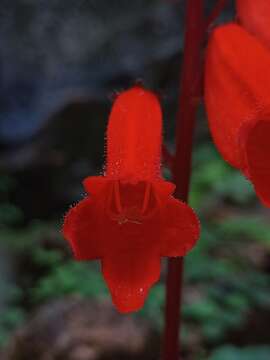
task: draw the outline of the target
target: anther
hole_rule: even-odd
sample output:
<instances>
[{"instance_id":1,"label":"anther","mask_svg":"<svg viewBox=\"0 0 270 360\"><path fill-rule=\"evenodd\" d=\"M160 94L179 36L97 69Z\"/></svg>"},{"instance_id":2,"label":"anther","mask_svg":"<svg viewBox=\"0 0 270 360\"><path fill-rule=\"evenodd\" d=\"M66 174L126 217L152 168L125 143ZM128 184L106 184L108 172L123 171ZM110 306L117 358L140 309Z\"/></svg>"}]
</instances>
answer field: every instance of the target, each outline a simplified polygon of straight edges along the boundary
<instances>
[{"instance_id":1,"label":"anther","mask_svg":"<svg viewBox=\"0 0 270 360\"><path fill-rule=\"evenodd\" d=\"M116 206L117 211L121 214L123 212L123 208L122 207L120 194L119 181L117 180L118 181L114 181L114 191Z\"/></svg>"},{"instance_id":2,"label":"anther","mask_svg":"<svg viewBox=\"0 0 270 360\"><path fill-rule=\"evenodd\" d=\"M144 214L144 213L147 209L149 202L150 196L151 184L147 182L146 185L145 190L143 203L141 213Z\"/></svg>"}]
</instances>

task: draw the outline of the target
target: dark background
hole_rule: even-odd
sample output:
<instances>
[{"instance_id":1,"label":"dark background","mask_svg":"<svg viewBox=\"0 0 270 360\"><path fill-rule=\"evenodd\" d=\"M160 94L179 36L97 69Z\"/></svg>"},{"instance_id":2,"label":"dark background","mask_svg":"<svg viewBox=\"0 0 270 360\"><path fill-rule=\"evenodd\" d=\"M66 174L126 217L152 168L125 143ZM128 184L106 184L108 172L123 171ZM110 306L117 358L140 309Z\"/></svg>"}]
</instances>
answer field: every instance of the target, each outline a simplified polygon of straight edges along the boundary
<instances>
[{"instance_id":1,"label":"dark background","mask_svg":"<svg viewBox=\"0 0 270 360\"><path fill-rule=\"evenodd\" d=\"M63 216L69 206L82 198L84 192L81 182L84 177L101 173L104 161L104 133L114 94L142 80L145 86L159 93L164 113L164 139L169 149L174 149L174 131L183 44L185 1L181 0L64 0L0 0L0 261L0 343L3 351L0 359L33 360L157 359L163 323L164 293L164 273L159 284L154 287L143 310L132 316L121 316L113 309L97 263L76 263L72 261L70 252L60 233ZM256 199L252 186L239 173L228 166L217 153L210 139L203 107L200 107L194 143L193 172L190 200L202 221L202 234L199 244L186 259L182 338L184 359L189 360L266 360L270 359L270 335L269 331L270 311L270 236L269 211L263 208ZM225 22L235 18L233 6L230 1L217 22ZM216 2L205 0L207 13ZM164 168L164 176L169 177L169 171Z\"/></svg>"}]
</instances>

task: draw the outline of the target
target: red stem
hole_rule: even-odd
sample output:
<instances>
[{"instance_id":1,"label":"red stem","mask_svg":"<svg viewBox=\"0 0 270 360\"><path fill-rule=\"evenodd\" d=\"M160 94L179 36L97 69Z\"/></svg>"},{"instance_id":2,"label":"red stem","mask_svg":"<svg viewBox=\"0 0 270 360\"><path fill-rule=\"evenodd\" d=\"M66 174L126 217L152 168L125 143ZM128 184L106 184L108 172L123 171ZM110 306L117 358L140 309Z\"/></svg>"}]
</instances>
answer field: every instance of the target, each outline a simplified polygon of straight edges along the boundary
<instances>
[{"instance_id":1,"label":"red stem","mask_svg":"<svg viewBox=\"0 0 270 360\"><path fill-rule=\"evenodd\" d=\"M173 178L176 185L175 197L187 202L188 196L191 171L191 161L193 134L195 119L200 97L200 82L202 71L202 46L205 33L205 27L203 5L203 0L187 0L185 41L180 88L179 108L176 125L176 154L173 169ZM179 346L180 318L181 297L183 268L183 258L174 258L169 260L166 290L166 312L163 355L163 360L178 360L180 350Z\"/></svg>"}]
</instances>

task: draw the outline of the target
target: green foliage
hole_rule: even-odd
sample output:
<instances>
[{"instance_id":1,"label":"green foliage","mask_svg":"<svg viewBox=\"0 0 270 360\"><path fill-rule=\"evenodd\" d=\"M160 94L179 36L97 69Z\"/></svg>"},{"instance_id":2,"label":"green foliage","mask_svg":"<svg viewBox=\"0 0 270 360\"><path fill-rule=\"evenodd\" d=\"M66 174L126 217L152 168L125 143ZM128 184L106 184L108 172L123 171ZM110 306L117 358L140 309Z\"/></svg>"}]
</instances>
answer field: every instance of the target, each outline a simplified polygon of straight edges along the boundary
<instances>
[{"instance_id":1,"label":"green foliage","mask_svg":"<svg viewBox=\"0 0 270 360\"><path fill-rule=\"evenodd\" d=\"M23 215L20 209L12 204L10 203L1 203L0 206L0 226L7 226L11 225L16 224L22 221L23 217Z\"/></svg>"},{"instance_id":2,"label":"green foliage","mask_svg":"<svg viewBox=\"0 0 270 360\"><path fill-rule=\"evenodd\" d=\"M86 263L78 263L71 260L56 266L52 266L51 271L37 282L36 286L31 291L31 297L36 302L40 302L70 294L79 294L84 297L98 297L107 295L107 289L100 273L92 264ZM49 257L54 260L56 259L55 254Z\"/></svg>"},{"instance_id":3,"label":"green foliage","mask_svg":"<svg viewBox=\"0 0 270 360\"><path fill-rule=\"evenodd\" d=\"M23 292L15 283L11 282L5 270L5 263L0 259L2 263L0 277L0 305L1 309L0 324L0 346L4 345L9 337L16 327L23 323L25 316L25 311L20 304L23 296ZM0 173L0 230L1 228L0 237L1 241L0 245L2 250L3 247L10 248L9 239L10 238L5 236L5 232L10 226L19 224L23 218L23 215L20 209L10 202L10 191L15 187L15 181L11 177ZM1 255L5 256L5 251L1 251Z\"/></svg>"},{"instance_id":4,"label":"green foliage","mask_svg":"<svg viewBox=\"0 0 270 360\"><path fill-rule=\"evenodd\" d=\"M21 228L3 227L0 231L0 245L4 247L7 246L10 251L16 255L23 255L26 253L30 254L35 257L35 253L39 251L40 247L40 240L45 239L49 237L60 238L60 234L57 226L53 223L45 222L34 220L27 227Z\"/></svg>"},{"instance_id":5,"label":"green foliage","mask_svg":"<svg viewBox=\"0 0 270 360\"><path fill-rule=\"evenodd\" d=\"M250 259L247 255L249 247L256 243L267 252L270 242L270 225L250 212L249 214L227 217L215 220L212 214L212 220L203 221L202 215L202 235L198 245L186 259L185 274L186 282L190 288L197 290L197 295L186 301L183 308L187 337L190 329L196 327L206 341L213 344L219 342L224 341L229 330L244 327L248 312L260 309L270 312L270 297L269 276L254 265L252 261L252 249ZM255 195L251 184L237 171L233 169L223 161L211 145L207 144L201 147L195 152L194 161L194 168L191 191L191 204L198 209L214 209L225 201L240 207L249 204L249 209L254 202Z\"/></svg>"},{"instance_id":6,"label":"green foliage","mask_svg":"<svg viewBox=\"0 0 270 360\"><path fill-rule=\"evenodd\" d=\"M2 304L1 314L0 321L0 346L4 345L8 339L9 335L13 332L15 328L24 322L25 318L25 312L23 308L18 305L20 300L22 296L22 292L19 287L10 284L2 280L0 283L0 290L1 294L5 294L6 304Z\"/></svg>"},{"instance_id":7,"label":"green foliage","mask_svg":"<svg viewBox=\"0 0 270 360\"><path fill-rule=\"evenodd\" d=\"M33 262L40 266L42 266L48 268L52 270L59 268L59 266L63 266L61 264L64 259L64 257L63 253L58 250L46 250L42 248L38 247L32 249L32 258Z\"/></svg>"},{"instance_id":8,"label":"green foliage","mask_svg":"<svg viewBox=\"0 0 270 360\"><path fill-rule=\"evenodd\" d=\"M212 347L224 342L229 331L242 329L246 324L247 315L257 310L270 312L270 298L269 275L263 272L261 267L254 262L249 247L255 244L263 251L269 251L270 239L270 225L251 211L255 196L252 187L247 180L223 161L212 145L206 144L199 148L195 154L191 197L192 205L201 212L202 236L197 246L185 259L186 296L183 306L184 328L183 336L186 345L193 330L199 333L202 343ZM75 262L56 244L55 248L45 249L42 239L55 238L59 237L59 244L63 243L57 225L40 221L34 221L25 228L11 227L20 219L19 211L9 202L8 195L0 208L0 223L4 225L0 232L1 245L7 244L11 254L19 258L27 258L35 272L21 275L26 277L26 286L16 293L17 287L10 284L11 290L8 307L0 321L0 342L4 342L10 332L23 321L25 312L21 300L22 295L30 305L36 305L52 299L70 294L79 294L84 297L95 298L107 296L108 292L96 262ZM151 289L144 308L135 315L149 320L156 329L161 329L164 317L164 285L161 281ZM231 346L224 346L213 353L209 360L229 360L253 359L262 360L270 358L268 348L252 348L238 349ZM225 205L234 206L237 211L214 218L215 209ZM11 186L0 182L0 193ZM203 215L209 211L210 215L205 220ZM249 211L246 215L247 204ZM241 214L241 209L246 211Z\"/></svg>"},{"instance_id":9,"label":"green foliage","mask_svg":"<svg viewBox=\"0 0 270 360\"><path fill-rule=\"evenodd\" d=\"M228 345L222 347L215 351L212 355L208 360L263 360L269 360L270 358L270 347L268 346L249 347L243 348L240 349L233 346Z\"/></svg>"},{"instance_id":10,"label":"green foliage","mask_svg":"<svg viewBox=\"0 0 270 360\"><path fill-rule=\"evenodd\" d=\"M219 224L217 230L220 234L228 240L230 239L235 241L235 239L247 239L254 242L255 241L259 243L268 247L270 246L270 226L264 221L256 216L239 216L228 219L224 222Z\"/></svg>"},{"instance_id":11,"label":"green foliage","mask_svg":"<svg viewBox=\"0 0 270 360\"><path fill-rule=\"evenodd\" d=\"M161 330L162 326L163 326L164 314L163 312L164 308L164 286L162 283L158 283L150 290L149 295L144 306L142 310L139 311L137 315L141 317L143 317L147 319L154 325L156 329Z\"/></svg>"},{"instance_id":12,"label":"green foliage","mask_svg":"<svg viewBox=\"0 0 270 360\"><path fill-rule=\"evenodd\" d=\"M193 174L191 186L190 201L191 205L197 208L206 205L216 203L221 199L225 198L239 205L244 205L254 200L255 198L253 187L239 172L235 170L226 163L223 160L214 148L212 144L206 144L197 148L194 154L193 165Z\"/></svg>"},{"instance_id":13,"label":"green foliage","mask_svg":"<svg viewBox=\"0 0 270 360\"><path fill-rule=\"evenodd\" d=\"M16 183L14 179L8 175L6 174L0 174L0 193L2 197L7 197L10 191L15 187Z\"/></svg>"},{"instance_id":14,"label":"green foliage","mask_svg":"<svg viewBox=\"0 0 270 360\"><path fill-rule=\"evenodd\" d=\"M184 305L183 314L187 324L197 325L205 340L212 343L219 342L224 340L228 331L243 326L247 315L250 311L258 308L270 311L270 297L269 276L263 273L252 264L245 256L241 258L241 248L246 247L256 238L264 244L268 239L270 231L268 224L261 224L265 231L259 234L255 230L256 218L254 221L249 221L247 228L244 227L245 222L228 220L215 224L203 224L202 236L198 245L186 259L185 273L186 281L190 286L199 289L198 296ZM227 245L231 250L227 256L222 256L218 254L220 250L226 248ZM254 227L254 234L248 230Z\"/></svg>"},{"instance_id":15,"label":"green foliage","mask_svg":"<svg viewBox=\"0 0 270 360\"><path fill-rule=\"evenodd\" d=\"M10 202L9 197L10 191L14 188L15 184L15 183L14 179L6 175L0 174L0 227L15 225L21 222L23 218L23 214L21 210L16 206Z\"/></svg>"},{"instance_id":16,"label":"green foliage","mask_svg":"<svg viewBox=\"0 0 270 360\"><path fill-rule=\"evenodd\" d=\"M12 220L9 224L7 221L0 231L0 247L9 252L9 256L17 261L21 259L25 259L30 267L35 263L40 267L48 268L59 265L63 258L63 254L58 251L49 251L43 250L40 246L40 239L47 238L56 233L55 225L38 221L34 221L27 227L22 228L10 226L16 223ZM26 273L19 274L20 281L27 286L22 286L10 281L9 278L4 278L4 272L1 274L3 278L0 282L0 301L5 301L1 309L0 326L0 346L4 345L7 341L11 333L20 325L24 322L26 314L24 303L25 299L28 303L29 293L29 285L37 275L34 273ZM0 216L1 214L1 205L0 207Z\"/></svg>"},{"instance_id":17,"label":"green foliage","mask_svg":"<svg viewBox=\"0 0 270 360\"><path fill-rule=\"evenodd\" d=\"M15 329L24 322L25 318L25 314L24 310L20 307L13 306L9 306L8 310L4 311L1 315L0 322L0 346L4 345L7 341L10 335L14 330Z\"/></svg>"}]
</instances>

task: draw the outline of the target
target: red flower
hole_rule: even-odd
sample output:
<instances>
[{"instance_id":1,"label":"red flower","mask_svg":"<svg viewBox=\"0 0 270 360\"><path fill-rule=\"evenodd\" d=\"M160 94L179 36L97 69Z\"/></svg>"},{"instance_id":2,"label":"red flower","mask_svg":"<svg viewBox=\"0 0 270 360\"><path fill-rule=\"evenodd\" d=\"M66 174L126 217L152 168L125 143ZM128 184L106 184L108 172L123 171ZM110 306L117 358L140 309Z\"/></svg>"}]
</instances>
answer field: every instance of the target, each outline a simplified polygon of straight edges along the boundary
<instances>
[{"instance_id":1,"label":"red flower","mask_svg":"<svg viewBox=\"0 0 270 360\"><path fill-rule=\"evenodd\" d=\"M239 169L251 180L260 199L266 206L270 206L270 140L270 50L241 27L232 23L215 29L210 39L206 54L205 85L205 100L211 132L217 147L225 159L233 166Z\"/></svg>"},{"instance_id":2,"label":"red flower","mask_svg":"<svg viewBox=\"0 0 270 360\"><path fill-rule=\"evenodd\" d=\"M106 171L104 176L85 178L84 183L88 196L69 211L65 219L63 231L65 238L69 241L76 259L81 260L101 259L102 271L112 296L113 301L120 312L127 312L137 310L142 306L149 289L159 278L161 256L184 256L194 245L199 236L199 225L196 215L188 206L172 197L175 186L171 183L163 180L160 173L160 158L162 115L159 103L154 95L140 87L136 86L118 96L113 106L109 121L107 133L107 156Z\"/></svg>"},{"instance_id":3,"label":"red flower","mask_svg":"<svg viewBox=\"0 0 270 360\"><path fill-rule=\"evenodd\" d=\"M261 40L270 48L270 0L237 0L236 4L238 17L240 22L250 33L255 35Z\"/></svg>"}]
</instances>

